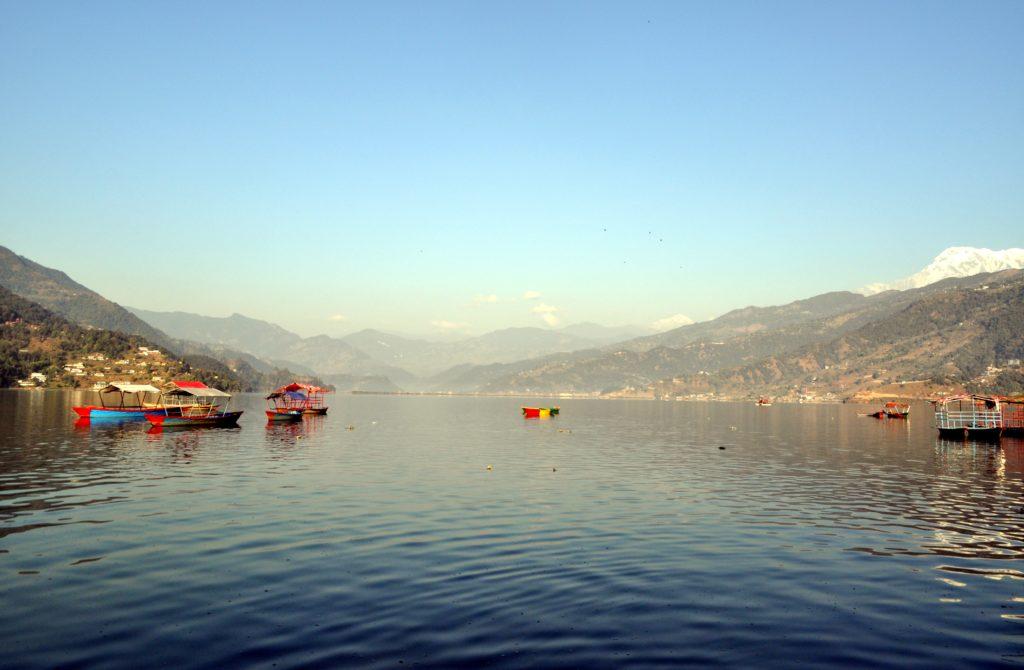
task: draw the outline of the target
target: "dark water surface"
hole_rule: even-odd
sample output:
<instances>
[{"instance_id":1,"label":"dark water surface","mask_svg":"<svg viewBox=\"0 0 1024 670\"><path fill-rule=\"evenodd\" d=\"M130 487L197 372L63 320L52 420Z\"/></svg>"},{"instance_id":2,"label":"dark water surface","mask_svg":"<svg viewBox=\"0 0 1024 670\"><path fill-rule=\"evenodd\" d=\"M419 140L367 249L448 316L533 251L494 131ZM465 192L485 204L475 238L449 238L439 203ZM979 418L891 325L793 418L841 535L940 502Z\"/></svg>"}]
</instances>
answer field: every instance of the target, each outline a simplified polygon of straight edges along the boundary
<instances>
[{"instance_id":1,"label":"dark water surface","mask_svg":"<svg viewBox=\"0 0 1024 670\"><path fill-rule=\"evenodd\" d=\"M346 396L333 397L331 414L291 426L265 426L257 396L237 399L246 410L240 429L147 434L143 426L74 428L68 393L2 392L0 396L0 667L188 667L357 665L375 667L604 667L673 665L688 662L709 666L884 665L926 668L1024 663L1024 443L1006 440L999 446L938 440L926 405L915 405L907 423L858 418L866 407L626 401L564 401L562 417L523 421L515 399Z\"/></svg>"}]
</instances>

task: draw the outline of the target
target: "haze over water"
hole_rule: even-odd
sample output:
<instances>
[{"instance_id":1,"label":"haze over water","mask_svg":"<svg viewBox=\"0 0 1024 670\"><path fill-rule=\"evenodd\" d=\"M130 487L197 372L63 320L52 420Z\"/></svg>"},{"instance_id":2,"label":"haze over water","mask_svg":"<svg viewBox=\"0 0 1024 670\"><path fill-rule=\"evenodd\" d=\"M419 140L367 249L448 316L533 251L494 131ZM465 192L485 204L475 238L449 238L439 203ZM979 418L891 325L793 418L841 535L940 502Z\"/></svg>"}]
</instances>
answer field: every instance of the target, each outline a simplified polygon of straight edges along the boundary
<instances>
[{"instance_id":1,"label":"haze over water","mask_svg":"<svg viewBox=\"0 0 1024 670\"><path fill-rule=\"evenodd\" d=\"M354 664L372 667L618 667L630 665L892 665L921 667L1012 664L1024 659L1024 528L1021 523L1024 443L1005 439L1000 446L938 440L926 405L915 405L907 423L857 417L865 406L603 401L563 401L561 417L538 422L520 418L517 399L337 396L329 414L292 426L265 426L259 396L238 398L246 410L240 429L148 434L142 426L75 428L70 411L72 393L0 391L0 667L138 666L209 667L257 663L279 667Z\"/></svg>"}]
</instances>

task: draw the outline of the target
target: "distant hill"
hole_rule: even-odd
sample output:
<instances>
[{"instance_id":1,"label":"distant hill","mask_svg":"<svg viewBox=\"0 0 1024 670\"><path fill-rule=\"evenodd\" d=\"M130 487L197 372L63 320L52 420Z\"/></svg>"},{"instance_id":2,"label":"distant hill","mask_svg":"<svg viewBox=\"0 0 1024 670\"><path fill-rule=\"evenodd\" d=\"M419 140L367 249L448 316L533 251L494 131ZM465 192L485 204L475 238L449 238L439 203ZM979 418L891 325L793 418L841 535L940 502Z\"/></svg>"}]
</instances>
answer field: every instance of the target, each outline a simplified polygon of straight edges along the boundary
<instances>
[{"instance_id":1,"label":"distant hill","mask_svg":"<svg viewBox=\"0 0 1024 670\"><path fill-rule=\"evenodd\" d=\"M401 337L374 330L364 330L342 338L376 360L407 370L418 377L427 378L452 368L465 365L489 365L497 363L509 363L525 359L536 358L556 352L568 352L596 346L598 342L562 331L530 327L503 329L453 342L432 342ZM431 383L420 381L414 385L421 388L429 387Z\"/></svg>"},{"instance_id":2,"label":"distant hill","mask_svg":"<svg viewBox=\"0 0 1024 670\"><path fill-rule=\"evenodd\" d=\"M299 376L277 361L261 361L246 354L221 346L211 347L185 339L173 338L128 310L70 279L65 273L41 265L0 246L0 285L19 297L86 330L108 331L138 337L141 345L162 349L165 354L181 364L176 373L180 376L192 368L197 377L209 383L217 382L227 390L261 390L271 387L279 378L312 377L309 370L297 365Z\"/></svg>"},{"instance_id":3,"label":"distant hill","mask_svg":"<svg viewBox=\"0 0 1024 670\"><path fill-rule=\"evenodd\" d=\"M325 381L340 391L383 392L387 393L403 391L387 377L371 375L352 375L340 374L326 376Z\"/></svg>"},{"instance_id":4,"label":"distant hill","mask_svg":"<svg viewBox=\"0 0 1024 670\"><path fill-rule=\"evenodd\" d=\"M652 329L634 325L618 326L606 326L591 322L583 322L569 325L559 328L557 332L576 337L595 345L601 346L632 339L652 334Z\"/></svg>"},{"instance_id":5,"label":"distant hill","mask_svg":"<svg viewBox=\"0 0 1024 670\"><path fill-rule=\"evenodd\" d=\"M246 354L280 367L311 374L328 375L347 374L358 375L392 375L399 381L411 378L409 373L374 359L342 339L322 335L310 338L303 338L275 324L237 314L226 317L212 317L183 312L159 312L130 308L131 312L181 342L194 342L208 347L218 357L238 358L240 354Z\"/></svg>"},{"instance_id":6,"label":"distant hill","mask_svg":"<svg viewBox=\"0 0 1024 670\"><path fill-rule=\"evenodd\" d=\"M178 359L141 336L97 328L86 328L73 323L38 304L21 297L0 286L0 386L11 386L35 373L46 375L41 385L53 387L89 387L98 382L115 381L168 381L172 379L195 378L227 390L238 390L244 385L233 372L216 364L206 365L210 361Z\"/></svg>"},{"instance_id":7,"label":"distant hill","mask_svg":"<svg viewBox=\"0 0 1024 670\"><path fill-rule=\"evenodd\" d=\"M701 340L718 341L749 334L771 330L820 318L824 318L851 310L865 303L866 297L856 293L843 291L827 293L779 306L758 307L752 306L733 310L712 320L687 325L665 332L620 343L619 348L640 351L662 347L677 347Z\"/></svg>"},{"instance_id":8,"label":"distant hill","mask_svg":"<svg viewBox=\"0 0 1024 670\"><path fill-rule=\"evenodd\" d=\"M753 364L667 380L658 385L659 393L688 394L713 392L718 395L770 394L780 396L840 394L852 395L884 384L918 382L950 391L966 388L981 392L1021 392L1022 387L1002 386L1004 380L1023 380L1021 362L1024 357L1024 282L1019 273L1013 278L988 285L949 288L931 292L893 312L825 342L812 343L780 356L770 356Z\"/></svg>"},{"instance_id":9,"label":"distant hill","mask_svg":"<svg viewBox=\"0 0 1024 670\"><path fill-rule=\"evenodd\" d=\"M127 307L130 312L152 326L173 337L250 353L260 357L276 358L301 339L297 334L290 332L275 324L237 314L226 317L207 317L180 311L170 312L159 312Z\"/></svg>"},{"instance_id":10,"label":"distant hill","mask_svg":"<svg viewBox=\"0 0 1024 670\"><path fill-rule=\"evenodd\" d=\"M133 314L174 338L245 352L264 360L277 361L291 368L304 368L322 375L385 376L402 388L421 389L431 386L424 379L453 367L467 364L482 365L505 363L598 346L617 339L619 335L637 332L633 327L607 328L594 324L581 324L561 330L528 327L503 329L453 342L436 342L400 336L371 329L361 331L339 338L322 335L304 338L275 324L235 314L228 317L211 317L183 312L157 312L129 307ZM594 340L574 334L571 331L592 333Z\"/></svg>"},{"instance_id":11,"label":"distant hill","mask_svg":"<svg viewBox=\"0 0 1024 670\"><path fill-rule=\"evenodd\" d=\"M164 346L169 344L167 336L158 329L147 323L124 308L76 282L59 270L48 268L16 254L6 247L0 246L0 285L19 295L69 319L74 323L144 337L150 342Z\"/></svg>"},{"instance_id":12,"label":"distant hill","mask_svg":"<svg viewBox=\"0 0 1024 670\"><path fill-rule=\"evenodd\" d=\"M969 288L1008 280L1020 275L1020 271L1012 270L1001 273L946 280L922 288L899 292L894 291L868 297L852 293L834 293L775 307L755 307L732 311L712 321L685 326L670 332L625 342L609 347L544 357L532 362L518 362L510 365L460 369L433 379L436 390L503 392L608 392L628 387L644 389L656 381L677 376L711 372L753 363L789 352L814 342L826 342L840 335L892 314L927 296L953 288Z\"/></svg>"}]
</instances>

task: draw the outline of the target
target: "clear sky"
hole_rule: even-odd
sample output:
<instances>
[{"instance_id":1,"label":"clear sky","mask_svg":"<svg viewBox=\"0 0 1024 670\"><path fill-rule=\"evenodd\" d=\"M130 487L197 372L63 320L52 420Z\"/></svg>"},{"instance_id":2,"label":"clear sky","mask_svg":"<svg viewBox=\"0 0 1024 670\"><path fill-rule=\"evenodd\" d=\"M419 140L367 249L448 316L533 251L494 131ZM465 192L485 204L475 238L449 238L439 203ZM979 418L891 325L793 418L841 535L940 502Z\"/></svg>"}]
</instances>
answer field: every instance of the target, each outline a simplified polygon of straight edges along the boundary
<instances>
[{"instance_id":1,"label":"clear sky","mask_svg":"<svg viewBox=\"0 0 1024 670\"><path fill-rule=\"evenodd\" d=\"M1024 2L787 2L543 3L517 2L43 3L2 0L0 4L0 244L69 275L117 302L143 308L225 315L236 312L274 321L303 334L340 334L368 326L420 334L448 327L478 331L551 322L647 323L679 312L700 320L743 305L776 303L912 274L946 246L1024 247Z\"/></svg>"}]
</instances>

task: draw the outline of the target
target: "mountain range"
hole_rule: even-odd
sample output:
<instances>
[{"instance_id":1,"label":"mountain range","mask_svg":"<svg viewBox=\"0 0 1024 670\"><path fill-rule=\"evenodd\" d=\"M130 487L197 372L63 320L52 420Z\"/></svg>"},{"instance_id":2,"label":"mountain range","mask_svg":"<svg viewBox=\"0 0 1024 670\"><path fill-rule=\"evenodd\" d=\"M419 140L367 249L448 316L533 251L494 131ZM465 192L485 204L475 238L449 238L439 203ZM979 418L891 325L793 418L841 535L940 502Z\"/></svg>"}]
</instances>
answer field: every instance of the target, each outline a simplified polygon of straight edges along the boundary
<instances>
[{"instance_id":1,"label":"mountain range","mask_svg":"<svg viewBox=\"0 0 1024 670\"><path fill-rule=\"evenodd\" d=\"M339 338L323 335L303 338L274 324L236 314L226 317L211 317L181 312L158 312L129 308L133 314L173 337L244 351L288 367L313 369L324 375L382 375L403 387L423 388L430 387L429 378L457 366L506 363L533 358L555 352L569 352L596 347L643 333L644 329L636 327L608 327L590 323L575 324L557 330L529 327L503 329L456 341L437 342L407 337L372 329L367 329Z\"/></svg>"},{"instance_id":2,"label":"mountain range","mask_svg":"<svg viewBox=\"0 0 1024 670\"><path fill-rule=\"evenodd\" d=\"M0 285L28 300L36 303L80 325L120 332L145 338L152 343L166 346L170 344L166 335L118 305L73 280L63 272L43 266L17 254L0 245Z\"/></svg>"},{"instance_id":3,"label":"mountain range","mask_svg":"<svg viewBox=\"0 0 1024 670\"><path fill-rule=\"evenodd\" d=\"M983 248L961 247L952 247L943 251L924 269L906 278L890 283L876 283L867 285L858 291L864 294L871 295L889 290L903 290L927 286L943 279L953 277L964 277L1010 269L1024 269L1024 249L1016 248L995 251Z\"/></svg>"},{"instance_id":4,"label":"mountain range","mask_svg":"<svg viewBox=\"0 0 1024 670\"><path fill-rule=\"evenodd\" d=\"M459 340L438 342L369 329L341 337L302 337L275 324L241 315L212 317L180 312L157 312L118 306L54 269L46 268L0 247L0 284L80 324L141 336L214 367L277 376L284 373L318 374L341 389L486 393L543 393L748 396L763 393L786 397L839 397L887 390L886 384L928 381L928 390L993 386L1008 390L1024 382L1019 316L1024 310L1020 290L1024 252L1015 248L1000 252L962 247L947 249L921 272L897 283L902 289L876 283L859 291L832 292L778 306L741 308L705 321L654 334L637 327L611 328L588 322L559 329L509 328Z\"/></svg>"}]
</instances>

